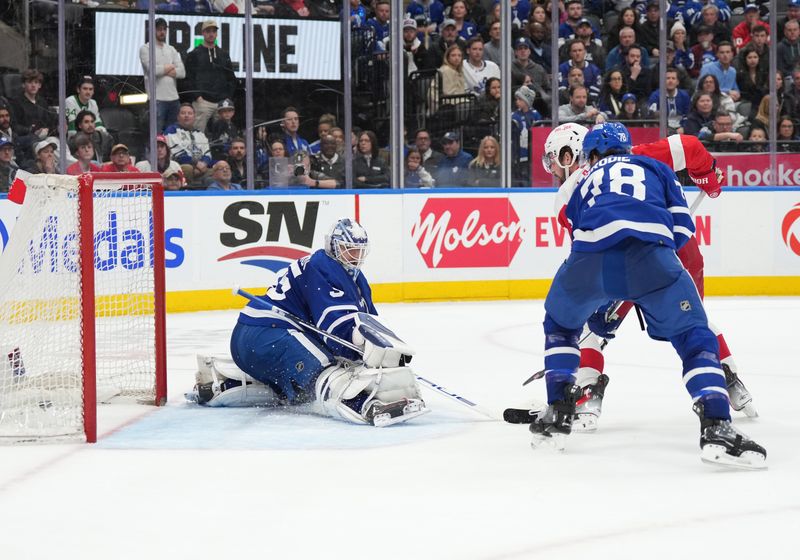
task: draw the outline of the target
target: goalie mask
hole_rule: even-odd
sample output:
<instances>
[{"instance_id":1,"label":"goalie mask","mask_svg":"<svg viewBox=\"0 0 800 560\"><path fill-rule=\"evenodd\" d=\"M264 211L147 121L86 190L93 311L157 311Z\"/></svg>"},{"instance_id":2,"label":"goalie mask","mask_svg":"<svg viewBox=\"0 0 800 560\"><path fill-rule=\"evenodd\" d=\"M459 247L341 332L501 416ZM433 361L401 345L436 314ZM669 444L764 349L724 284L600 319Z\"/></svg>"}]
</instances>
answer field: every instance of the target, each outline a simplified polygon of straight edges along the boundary
<instances>
[{"instance_id":1,"label":"goalie mask","mask_svg":"<svg viewBox=\"0 0 800 560\"><path fill-rule=\"evenodd\" d=\"M325 238L325 252L344 266L347 270L358 270L364 262L369 251L369 244L366 230L357 222L348 218L344 218L337 221Z\"/></svg>"},{"instance_id":2,"label":"goalie mask","mask_svg":"<svg viewBox=\"0 0 800 560\"><path fill-rule=\"evenodd\" d=\"M567 123L557 127L550 132L545 142L542 163L546 171L552 175L552 167L554 163L565 170L569 176L569 167L573 164L577 162L578 158L582 151L584 138L589 130L585 127L574 123ZM566 158L568 152L570 157Z\"/></svg>"}]
</instances>

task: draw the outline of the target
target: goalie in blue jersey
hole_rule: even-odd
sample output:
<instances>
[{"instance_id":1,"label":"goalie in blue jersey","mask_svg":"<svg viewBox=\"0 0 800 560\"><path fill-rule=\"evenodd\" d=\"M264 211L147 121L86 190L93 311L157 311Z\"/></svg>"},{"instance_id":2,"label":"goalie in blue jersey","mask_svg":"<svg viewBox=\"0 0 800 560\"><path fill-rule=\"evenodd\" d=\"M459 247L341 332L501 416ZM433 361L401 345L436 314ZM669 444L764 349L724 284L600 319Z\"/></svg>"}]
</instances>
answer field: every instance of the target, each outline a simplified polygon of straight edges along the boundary
<instances>
[{"instance_id":1,"label":"goalie in blue jersey","mask_svg":"<svg viewBox=\"0 0 800 560\"><path fill-rule=\"evenodd\" d=\"M675 253L693 236L695 228L680 184L673 170L663 163L645 156L631 154L630 133L621 123L606 123L594 127L583 139L582 155L592 167L575 189L566 205L566 216L571 227L573 241L570 255L557 272L545 302L545 374L549 406L538 413L530 426L534 448L546 442L563 450L565 436L571 433L573 418L582 389L574 382L580 359L579 339L585 322L597 309L613 300L633 301L643 309L651 338L670 341L683 362L683 381L694 402L694 409L701 421L701 458L707 462L743 468L764 468L767 451L732 427L726 381L719 360L719 348L716 337L710 329L698 290Z\"/></svg>"},{"instance_id":2,"label":"goalie in blue jersey","mask_svg":"<svg viewBox=\"0 0 800 560\"><path fill-rule=\"evenodd\" d=\"M241 312L231 337L231 360L199 356L195 390L186 398L210 406L262 406L311 404L315 412L357 423L384 426L408 420L429 411L421 397L415 374L405 365L415 352L381 323L372 300L370 286L361 269L369 250L367 231L354 220L346 218L337 221L325 237L324 248L294 262L284 270L262 298L254 298ZM309 325L360 348L357 352L324 335L309 329Z\"/></svg>"}]
</instances>

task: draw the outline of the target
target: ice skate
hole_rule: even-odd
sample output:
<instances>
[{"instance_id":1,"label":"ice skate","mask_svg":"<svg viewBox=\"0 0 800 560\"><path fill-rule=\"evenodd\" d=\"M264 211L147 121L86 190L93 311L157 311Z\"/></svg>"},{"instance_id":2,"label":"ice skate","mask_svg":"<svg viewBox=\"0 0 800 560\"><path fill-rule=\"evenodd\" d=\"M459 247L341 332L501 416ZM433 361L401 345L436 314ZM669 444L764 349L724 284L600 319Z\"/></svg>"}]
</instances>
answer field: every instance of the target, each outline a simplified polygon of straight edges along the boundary
<instances>
[{"instance_id":1,"label":"ice skate","mask_svg":"<svg viewBox=\"0 0 800 560\"><path fill-rule=\"evenodd\" d=\"M564 388L565 398L548 405L545 409L534 414L534 418L529 428L532 434L531 447L535 449L544 446L548 446L560 451L564 451L566 438L572 431L573 418L576 410L576 402L581 394L581 389L578 385L570 384Z\"/></svg>"},{"instance_id":2,"label":"ice skate","mask_svg":"<svg viewBox=\"0 0 800 560\"><path fill-rule=\"evenodd\" d=\"M593 432L597 430L599 418L601 411L604 392L609 380L608 376L601 373L596 382L588 385L582 388L582 396L577 400L575 415L573 419L573 431L578 432Z\"/></svg>"},{"instance_id":3,"label":"ice skate","mask_svg":"<svg viewBox=\"0 0 800 560\"><path fill-rule=\"evenodd\" d=\"M429 410L421 399L411 399L406 398L392 403L386 403L376 400L371 403L367 412L366 417L373 426L380 427L384 427L407 421L413 418L420 416L429 412Z\"/></svg>"},{"instance_id":4,"label":"ice skate","mask_svg":"<svg viewBox=\"0 0 800 560\"><path fill-rule=\"evenodd\" d=\"M698 403L694 408L701 420L701 436L700 440L701 454L701 460L706 463L728 467L742 469L755 470L767 468L766 461L766 450L762 447L734 428L729 420L704 418L702 404Z\"/></svg>"},{"instance_id":5,"label":"ice skate","mask_svg":"<svg viewBox=\"0 0 800 560\"><path fill-rule=\"evenodd\" d=\"M722 368L724 372L731 406L734 410L743 412L749 417L753 418L758 417L758 413L752 401L752 396L736 373L726 364L722 363Z\"/></svg>"}]
</instances>

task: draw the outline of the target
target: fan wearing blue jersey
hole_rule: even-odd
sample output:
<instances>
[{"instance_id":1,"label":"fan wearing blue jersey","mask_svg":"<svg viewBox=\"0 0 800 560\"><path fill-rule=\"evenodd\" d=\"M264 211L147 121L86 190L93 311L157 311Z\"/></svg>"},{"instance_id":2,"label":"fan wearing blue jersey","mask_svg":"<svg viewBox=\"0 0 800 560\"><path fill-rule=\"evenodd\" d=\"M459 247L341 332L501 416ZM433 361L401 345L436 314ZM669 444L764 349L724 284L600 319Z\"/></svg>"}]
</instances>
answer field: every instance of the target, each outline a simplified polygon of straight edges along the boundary
<instances>
[{"instance_id":1,"label":"fan wearing blue jersey","mask_svg":"<svg viewBox=\"0 0 800 560\"><path fill-rule=\"evenodd\" d=\"M196 390L186 397L199 403L214 406L290 405L312 403L315 412L359 423L384 426L404 421L427 412L414 374L406 365L414 351L381 323L372 300L370 286L361 269L369 250L367 231L357 222L345 217L337 221L325 238L325 248L294 262L284 270L262 298L253 299L241 312L232 333L230 345L232 361L199 356ZM358 353L328 337L308 329L300 321L313 325L323 332L352 343L361 349Z\"/></svg>"},{"instance_id":2,"label":"fan wearing blue jersey","mask_svg":"<svg viewBox=\"0 0 800 560\"><path fill-rule=\"evenodd\" d=\"M716 337L709 328L703 305L694 283L675 253L692 235L695 228L681 187L674 172L662 162L643 156L631 154L630 133L621 123L604 123L593 128L583 139L582 155L591 166L587 174L575 188L566 206L566 217L571 227L573 241L570 255L557 272L545 302L545 374L549 405L536 415L530 429L533 435L532 445L536 447L546 442L563 449L565 436L571 433L572 423L581 389L574 381L580 360L579 339L584 323L597 309L613 300L633 301L640 306L647 320L649 334L653 339L670 341L683 362L683 379L701 422L701 458L707 462L742 468L765 468L766 450L732 427L726 381L718 358L719 348Z\"/></svg>"}]
</instances>

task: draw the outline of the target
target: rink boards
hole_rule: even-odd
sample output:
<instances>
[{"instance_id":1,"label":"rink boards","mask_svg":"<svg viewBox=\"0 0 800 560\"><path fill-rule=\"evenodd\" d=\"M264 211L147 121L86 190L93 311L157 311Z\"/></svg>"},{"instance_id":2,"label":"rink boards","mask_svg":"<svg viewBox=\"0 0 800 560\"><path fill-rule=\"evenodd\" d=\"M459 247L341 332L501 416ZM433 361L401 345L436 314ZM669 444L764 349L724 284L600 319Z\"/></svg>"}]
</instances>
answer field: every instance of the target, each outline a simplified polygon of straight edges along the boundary
<instances>
[{"instance_id":1,"label":"rink boards","mask_svg":"<svg viewBox=\"0 0 800 560\"><path fill-rule=\"evenodd\" d=\"M167 304L169 312L240 307L243 301L229 292L234 283L262 292L289 263L321 247L328 227L340 216L356 217L370 233L371 251L364 270L372 285L376 302L463 299L518 299L543 297L556 270L569 251L569 235L555 220L553 189L531 191L438 189L432 190L357 192L287 191L258 191L251 193L170 192L165 200ZM695 215L698 238L705 261L707 295L800 295L800 189L785 188L727 189L718 200L704 199ZM0 199L0 248L4 247L12 230L18 207L4 199ZM121 249L125 245L123 224L115 231ZM686 193L690 204L699 192L690 188ZM41 240L32 240L37 251ZM100 238L108 241L110 231Z\"/></svg>"}]
</instances>

